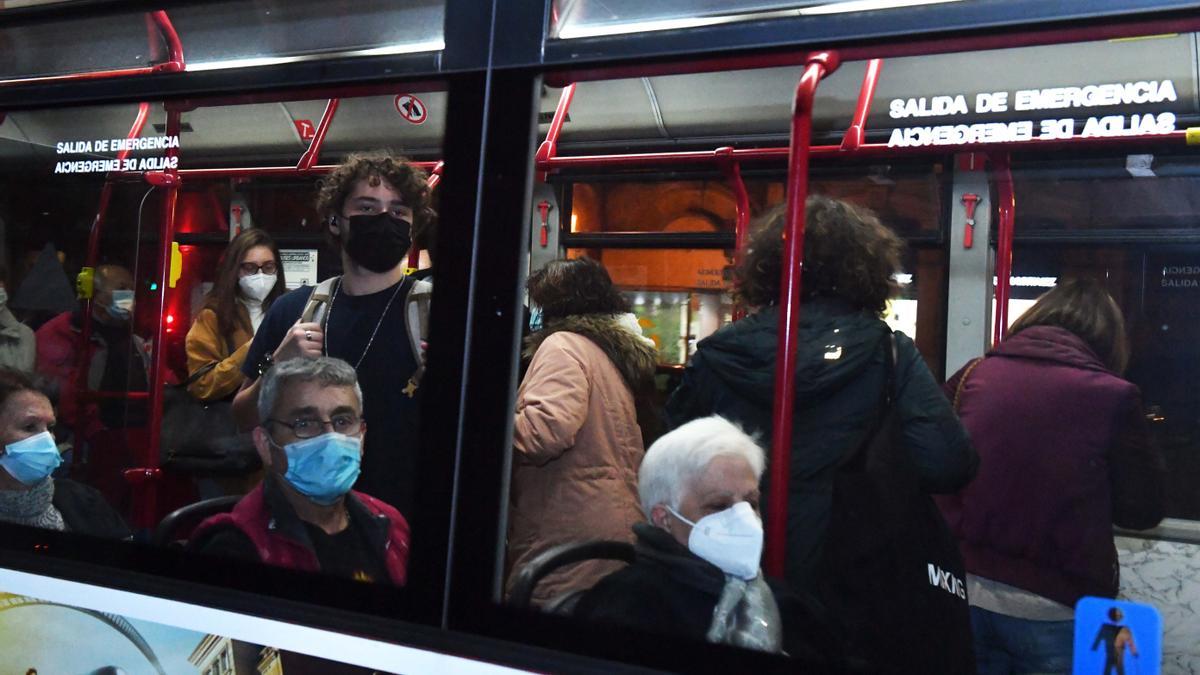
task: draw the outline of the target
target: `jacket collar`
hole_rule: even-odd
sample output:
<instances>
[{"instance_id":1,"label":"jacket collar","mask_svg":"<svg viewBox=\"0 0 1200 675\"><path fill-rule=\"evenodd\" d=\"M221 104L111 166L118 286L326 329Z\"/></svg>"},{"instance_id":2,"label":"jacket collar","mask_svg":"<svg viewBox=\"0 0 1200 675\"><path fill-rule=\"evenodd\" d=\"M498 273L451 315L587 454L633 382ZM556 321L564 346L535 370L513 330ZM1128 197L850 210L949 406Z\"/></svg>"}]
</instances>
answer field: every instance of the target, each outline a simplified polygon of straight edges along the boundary
<instances>
[{"instance_id":1,"label":"jacket collar","mask_svg":"<svg viewBox=\"0 0 1200 675\"><path fill-rule=\"evenodd\" d=\"M264 498L270 518L267 525L268 531L291 540L311 551L316 552L304 524L288 501L283 488L279 483L281 479L269 473L264 480ZM374 514L350 491L344 497L348 517L355 525L364 528L373 550L384 550L387 544L390 523L386 516Z\"/></svg>"},{"instance_id":2,"label":"jacket collar","mask_svg":"<svg viewBox=\"0 0 1200 675\"><path fill-rule=\"evenodd\" d=\"M993 350L993 355L1055 362L1078 368L1103 372L1111 372L1083 339L1068 330L1054 326L1041 325L1029 327L1010 337Z\"/></svg>"},{"instance_id":3,"label":"jacket collar","mask_svg":"<svg viewBox=\"0 0 1200 675\"><path fill-rule=\"evenodd\" d=\"M637 539L635 546L638 563L645 564L662 569L673 579L683 584L711 594L720 595L725 583L725 575L719 568L693 554L688 548L678 543L669 532L648 523L637 523L632 527Z\"/></svg>"},{"instance_id":4,"label":"jacket collar","mask_svg":"<svg viewBox=\"0 0 1200 675\"><path fill-rule=\"evenodd\" d=\"M577 334L589 339L601 349L620 373L628 386L636 392L654 377L657 358L656 349L645 342L642 337L621 325L620 315L606 314L581 314L548 320L544 329L527 336L524 356L532 357L545 339L557 332L567 332Z\"/></svg>"}]
</instances>

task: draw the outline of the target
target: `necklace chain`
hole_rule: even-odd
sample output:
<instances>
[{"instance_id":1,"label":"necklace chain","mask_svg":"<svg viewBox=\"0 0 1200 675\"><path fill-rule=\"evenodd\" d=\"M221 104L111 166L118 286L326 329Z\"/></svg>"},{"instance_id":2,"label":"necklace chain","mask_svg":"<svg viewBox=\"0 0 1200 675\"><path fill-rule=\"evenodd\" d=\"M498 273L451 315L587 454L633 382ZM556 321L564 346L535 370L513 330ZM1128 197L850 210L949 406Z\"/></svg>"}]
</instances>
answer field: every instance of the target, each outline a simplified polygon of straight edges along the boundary
<instances>
[{"instance_id":1,"label":"necklace chain","mask_svg":"<svg viewBox=\"0 0 1200 675\"><path fill-rule=\"evenodd\" d=\"M404 278L400 279L395 290L385 306L379 318L362 353L354 365L356 372L364 360L391 306L403 285ZM328 344L329 327L332 323L332 312L341 284L340 278L332 294L326 316L324 336L324 351L326 355L330 355Z\"/></svg>"}]
</instances>

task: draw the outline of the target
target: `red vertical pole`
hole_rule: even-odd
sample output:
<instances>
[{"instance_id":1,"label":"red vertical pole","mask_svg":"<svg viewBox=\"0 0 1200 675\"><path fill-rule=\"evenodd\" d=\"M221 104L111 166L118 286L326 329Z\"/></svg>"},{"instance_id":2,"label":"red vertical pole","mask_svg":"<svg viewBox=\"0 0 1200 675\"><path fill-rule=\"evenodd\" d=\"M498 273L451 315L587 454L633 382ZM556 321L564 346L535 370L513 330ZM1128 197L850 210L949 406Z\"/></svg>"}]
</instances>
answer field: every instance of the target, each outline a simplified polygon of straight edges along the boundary
<instances>
[{"instance_id":1,"label":"red vertical pole","mask_svg":"<svg viewBox=\"0 0 1200 675\"><path fill-rule=\"evenodd\" d=\"M155 67L156 72L181 72L186 69L185 62L181 40L166 12L162 10L150 12L151 17L167 44L169 61Z\"/></svg>"},{"instance_id":2,"label":"red vertical pole","mask_svg":"<svg viewBox=\"0 0 1200 675\"><path fill-rule=\"evenodd\" d=\"M750 205L748 192L740 171L740 164L732 159L733 147L722 147L715 151L718 157L722 158L720 165L734 193L736 204L735 239L735 265L740 265L746 248L750 219ZM734 309L734 321L743 317L745 313L745 308L739 306Z\"/></svg>"},{"instance_id":3,"label":"red vertical pole","mask_svg":"<svg viewBox=\"0 0 1200 675\"><path fill-rule=\"evenodd\" d=\"M995 319L993 327L993 346L998 345L1007 334L1009 302L1011 295L1011 282L1015 212L1015 197L1010 166L1010 159L1008 153L997 153L991 157L997 199L998 215L997 249L995 266L997 282L995 291L996 305Z\"/></svg>"},{"instance_id":4,"label":"red vertical pole","mask_svg":"<svg viewBox=\"0 0 1200 675\"><path fill-rule=\"evenodd\" d=\"M135 527L151 527L157 520L157 484L163 403L167 324L165 320L171 288L171 262L175 231L175 210L181 181L176 169L167 168L162 173L145 175L148 181L164 188L160 237L159 272L160 293L158 300L156 330L151 353L149 415L149 440L142 461L142 468L135 470L134 475L126 475L135 486L141 484L141 501L134 504ZM182 112L168 106L166 128L166 136L179 136ZM178 157L178 148L169 148L166 153L168 160Z\"/></svg>"},{"instance_id":5,"label":"red vertical pole","mask_svg":"<svg viewBox=\"0 0 1200 675\"><path fill-rule=\"evenodd\" d=\"M863 143L865 139L865 129L882 65L882 59L872 59L868 61L857 104L855 113L851 124L848 128L841 144L841 149L848 151L857 150Z\"/></svg>"},{"instance_id":6,"label":"red vertical pole","mask_svg":"<svg viewBox=\"0 0 1200 675\"><path fill-rule=\"evenodd\" d=\"M90 369L89 348L92 331L92 318L93 300L90 296L84 299L80 322L81 326L79 347L77 356L75 381L72 383L73 391L63 393L69 396L74 396L77 402L76 413L75 443L78 447L85 439L83 423L85 419L84 412L87 406L88 374ZM100 241L113 191L113 182L111 174L103 185L98 202L97 212L90 229L84 267L94 271L99 257ZM148 118L150 107L149 102L141 102L127 138L132 139L140 136ZM116 159L124 161L132 151L126 149L117 152ZM78 462L81 455L77 451L73 456L73 462Z\"/></svg>"},{"instance_id":7,"label":"red vertical pole","mask_svg":"<svg viewBox=\"0 0 1200 675\"><path fill-rule=\"evenodd\" d=\"M340 104L340 99L334 98L328 100L326 108L322 115L309 146L300 159L297 165L297 170L308 170L317 165L321 150L330 125Z\"/></svg>"},{"instance_id":8,"label":"red vertical pole","mask_svg":"<svg viewBox=\"0 0 1200 675\"><path fill-rule=\"evenodd\" d=\"M540 146L535 157L535 165L537 169L537 181L545 182L549 166L549 160L557 154L557 144L562 128L565 123L577 84L573 83L566 86L563 90L549 129L546 138Z\"/></svg>"},{"instance_id":9,"label":"red vertical pole","mask_svg":"<svg viewBox=\"0 0 1200 675\"><path fill-rule=\"evenodd\" d=\"M819 52L810 56L796 90L793 113L789 154L787 213L782 261L772 435L764 567L767 574L778 577L784 573L792 432L792 411L795 387L795 369L798 338L806 202L808 190L808 153L811 142L812 109L817 87L823 77L837 68L839 60L836 52Z\"/></svg>"},{"instance_id":10,"label":"red vertical pole","mask_svg":"<svg viewBox=\"0 0 1200 675\"><path fill-rule=\"evenodd\" d=\"M431 192L440 182L442 173L444 166L444 162L440 161L432 169L427 179L427 184ZM408 255L407 266L410 270L415 270L419 268L421 250L414 242L410 247Z\"/></svg>"}]
</instances>

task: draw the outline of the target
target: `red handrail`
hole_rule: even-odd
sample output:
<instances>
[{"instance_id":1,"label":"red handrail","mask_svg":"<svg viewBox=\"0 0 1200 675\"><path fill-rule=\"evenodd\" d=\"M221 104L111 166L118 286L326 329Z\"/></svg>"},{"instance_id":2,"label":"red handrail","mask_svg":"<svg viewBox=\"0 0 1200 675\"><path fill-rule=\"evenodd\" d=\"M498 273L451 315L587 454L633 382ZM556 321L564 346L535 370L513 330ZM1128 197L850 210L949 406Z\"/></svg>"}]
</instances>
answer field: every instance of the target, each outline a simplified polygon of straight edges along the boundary
<instances>
[{"instance_id":1,"label":"red handrail","mask_svg":"<svg viewBox=\"0 0 1200 675\"><path fill-rule=\"evenodd\" d=\"M338 165L319 165L306 169L302 169L295 166L241 167L201 168L179 169L177 173L182 177L194 179L205 179L266 176L317 175L328 173L336 169ZM412 162L412 165L427 170L435 169L440 162L427 161L429 162Z\"/></svg>"},{"instance_id":2,"label":"red handrail","mask_svg":"<svg viewBox=\"0 0 1200 675\"><path fill-rule=\"evenodd\" d=\"M155 72L179 72L186 69L186 63L183 52L182 42L166 11L158 10L150 13L152 19L167 43L168 51L168 59L166 63L155 66Z\"/></svg>"},{"instance_id":3,"label":"red handrail","mask_svg":"<svg viewBox=\"0 0 1200 675\"><path fill-rule=\"evenodd\" d=\"M158 73L173 73L185 71L186 67L181 40L165 10L157 10L148 14L166 43L168 50L168 60L156 65L128 68L109 69L58 75L25 77L0 80L0 86L6 86L28 84L43 84L104 79L120 77L148 75Z\"/></svg>"},{"instance_id":4,"label":"red handrail","mask_svg":"<svg viewBox=\"0 0 1200 675\"><path fill-rule=\"evenodd\" d=\"M1009 301L1011 296L1011 280L1015 210L1015 196L1012 179L1010 159L1007 153L997 153L991 156L993 179L996 189L998 218L997 237L997 248L995 268L997 281L995 291L996 308L993 329L993 346L999 345L1007 334Z\"/></svg>"},{"instance_id":5,"label":"red handrail","mask_svg":"<svg viewBox=\"0 0 1200 675\"><path fill-rule=\"evenodd\" d=\"M542 168L550 160L554 158L557 152L557 143L567 116L577 86L574 82L564 87L559 100L546 137L540 146L535 157L535 163L538 168L537 180L543 183L546 179L547 170Z\"/></svg>"},{"instance_id":6,"label":"red handrail","mask_svg":"<svg viewBox=\"0 0 1200 675\"><path fill-rule=\"evenodd\" d=\"M142 466L125 471L125 477L135 488L135 494L142 497L133 503L135 527L152 527L157 521L156 507L158 482L154 480L159 474L159 448L161 441L161 426L163 410L163 394L166 353L167 323L161 318L166 316L170 291L171 264L175 232L175 211L181 181L176 169L168 168L160 172L148 172L145 177L149 183L164 187L160 236L159 275L160 283L155 337L152 347L150 375L149 424L149 441L141 459ZM166 136L178 136L181 131L182 111L170 107L166 114ZM164 153L168 159L179 155L179 147L171 147Z\"/></svg>"},{"instance_id":7,"label":"red handrail","mask_svg":"<svg viewBox=\"0 0 1200 675\"><path fill-rule=\"evenodd\" d=\"M297 164L296 169L302 171L310 170L316 165L326 136L340 103L340 98L331 98L328 102L316 129L313 138Z\"/></svg>"},{"instance_id":8,"label":"red handrail","mask_svg":"<svg viewBox=\"0 0 1200 675\"><path fill-rule=\"evenodd\" d=\"M847 151L857 150L865 142L865 129L882 65L882 59L875 58L868 61L860 91L855 113L851 123L846 132L841 145L841 149Z\"/></svg>"},{"instance_id":9,"label":"red handrail","mask_svg":"<svg viewBox=\"0 0 1200 675\"><path fill-rule=\"evenodd\" d=\"M722 159L720 166L732 188L736 201L735 240L735 265L740 265L743 257L748 238L750 218L750 204L748 192L740 171L740 164L732 159L733 147L721 147L714 152ZM734 308L733 317L735 321L745 316L745 308L740 305Z\"/></svg>"},{"instance_id":10,"label":"red handrail","mask_svg":"<svg viewBox=\"0 0 1200 675\"><path fill-rule=\"evenodd\" d=\"M1164 134L1137 136L1104 137L1022 141L984 144L936 145L917 147L888 147L886 143L865 143L855 149L845 150L839 145L812 146L808 156L823 159L845 159L874 156L942 155L958 152L968 152L989 149L1025 149L1037 151L1077 148L1082 146L1119 148L1157 143L1178 144L1186 141L1186 131L1180 130ZM645 153L557 156L538 161L538 171L545 172L568 168L642 168L659 166L712 164L722 159L713 151L653 152ZM789 148L751 148L733 150L731 158L741 162L757 162L780 161L788 158Z\"/></svg>"},{"instance_id":11,"label":"red handrail","mask_svg":"<svg viewBox=\"0 0 1200 675\"><path fill-rule=\"evenodd\" d=\"M86 402L82 395L87 391L87 375L90 369L89 348L92 331L92 317L93 299L90 293L84 300L80 325L80 339L77 357L75 378L72 384L77 403L77 415L74 428L77 445L84 440L84 427ZM112 179L106 179L100 194L97 207L97 212L90 229L84 267L94 272L99 255L99 243L114 188ZM141 102L126 138L132 139L140 136L148 118L150 107L149 102ZM117 153L116 158L122 161L127 158L132 149L126 148ZM72 462L78 462L82 453L74 453Z\"/></svg>"},{"instance_id":12,"label":"red handrail","mask_svg":"<svg viewBox=\"0 0 1200 675\"><path fill-rule=\"evenodd\" d=\"M787 215L782 260L773 415L773 427L767 512L767 526L763 567L768 575L783 577L786 549L787 514L792 436L792 408L795 390L795 365L798 340L806 202L808 190L808 153L810 144L813 103L820 80L839 66L837 52L819 52L811 56L797 87L793 111L789 157Z\"/></svg>"},{"instance_id":13,"label":"red handrail","mask_svg":"<svg viewBox=\"0 0 1200 675\"><path fill-rule=\"evenodd\" d=\"M435 189L440 182L442 173L445 163L439 160L430 172L427 178L427 185L431 191ZM414 241L410 246L407 261L407 268L414 270L418 269L420 262L420 254L421 250Z\"/></svg>"}]
</instances>

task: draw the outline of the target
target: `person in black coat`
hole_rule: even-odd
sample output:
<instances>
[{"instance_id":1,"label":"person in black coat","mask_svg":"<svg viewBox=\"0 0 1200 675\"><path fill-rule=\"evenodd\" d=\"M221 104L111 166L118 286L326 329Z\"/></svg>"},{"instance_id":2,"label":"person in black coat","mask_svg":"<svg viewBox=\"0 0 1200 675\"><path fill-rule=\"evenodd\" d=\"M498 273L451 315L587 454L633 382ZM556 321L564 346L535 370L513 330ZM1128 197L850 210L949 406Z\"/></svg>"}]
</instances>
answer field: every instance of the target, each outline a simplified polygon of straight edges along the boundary
<instances>
[{"instance_id":1,"label":"person in black coat","mask_svg":"<svg viewBox=\"0 0 1200 675\"><path fill-rule=\"evenodd\" d=\"M581 597L573 612L577 618L774 653L786 653L811 659L831 656L840 641L815 603L767 582L759 570L762 542L758 483L765 466L764 453L754 440L724 418L714 416L691 422L659 438L646 453L638 475L639 498L650 522L634 524L636 559L633 564L606 577Z\"/></svg>"},{"instance_id":2,"label":"person in black coat","mask_svg":"<svg viewBox=\"0 0 1200 675\"><path fill-rule=\"evenodd\" d=\"M49 400L28 374L0 367L0 444L5 448L0 455L0 521L113 539L131 538L131 532L123 520L93 488L65 479L53 479L50 474L62 463L55 441L50 431L55 422L55 412Z\"/></svg>"},{"instance_id":3,"label":"person in black coat","mask_svg":"<svg viewBox=\"0 0 1200 675\"><path fill-rule=\"evenodd\" d=\"M893 275L898 272L903 242L870 212L844 202L811 195L806 205L806 234L795 385L787 531L786 580L791 587L809 592L817 588L816 565L829 516L833 465L861 443L877 415L886 372L885 347L890 330L881 317L887 301L897 288ZM666 409L671 428L702 416L720 414L760 438L771 438L777 341L784 211L780 207L764 215L736 274L736 296L752 313L701 341ZM974 476L979 461L966 433L911 339L897 332L894 399L902 443L916 465L922 488L929 493L954 493Z\"/></svg>"}]
</instances>

